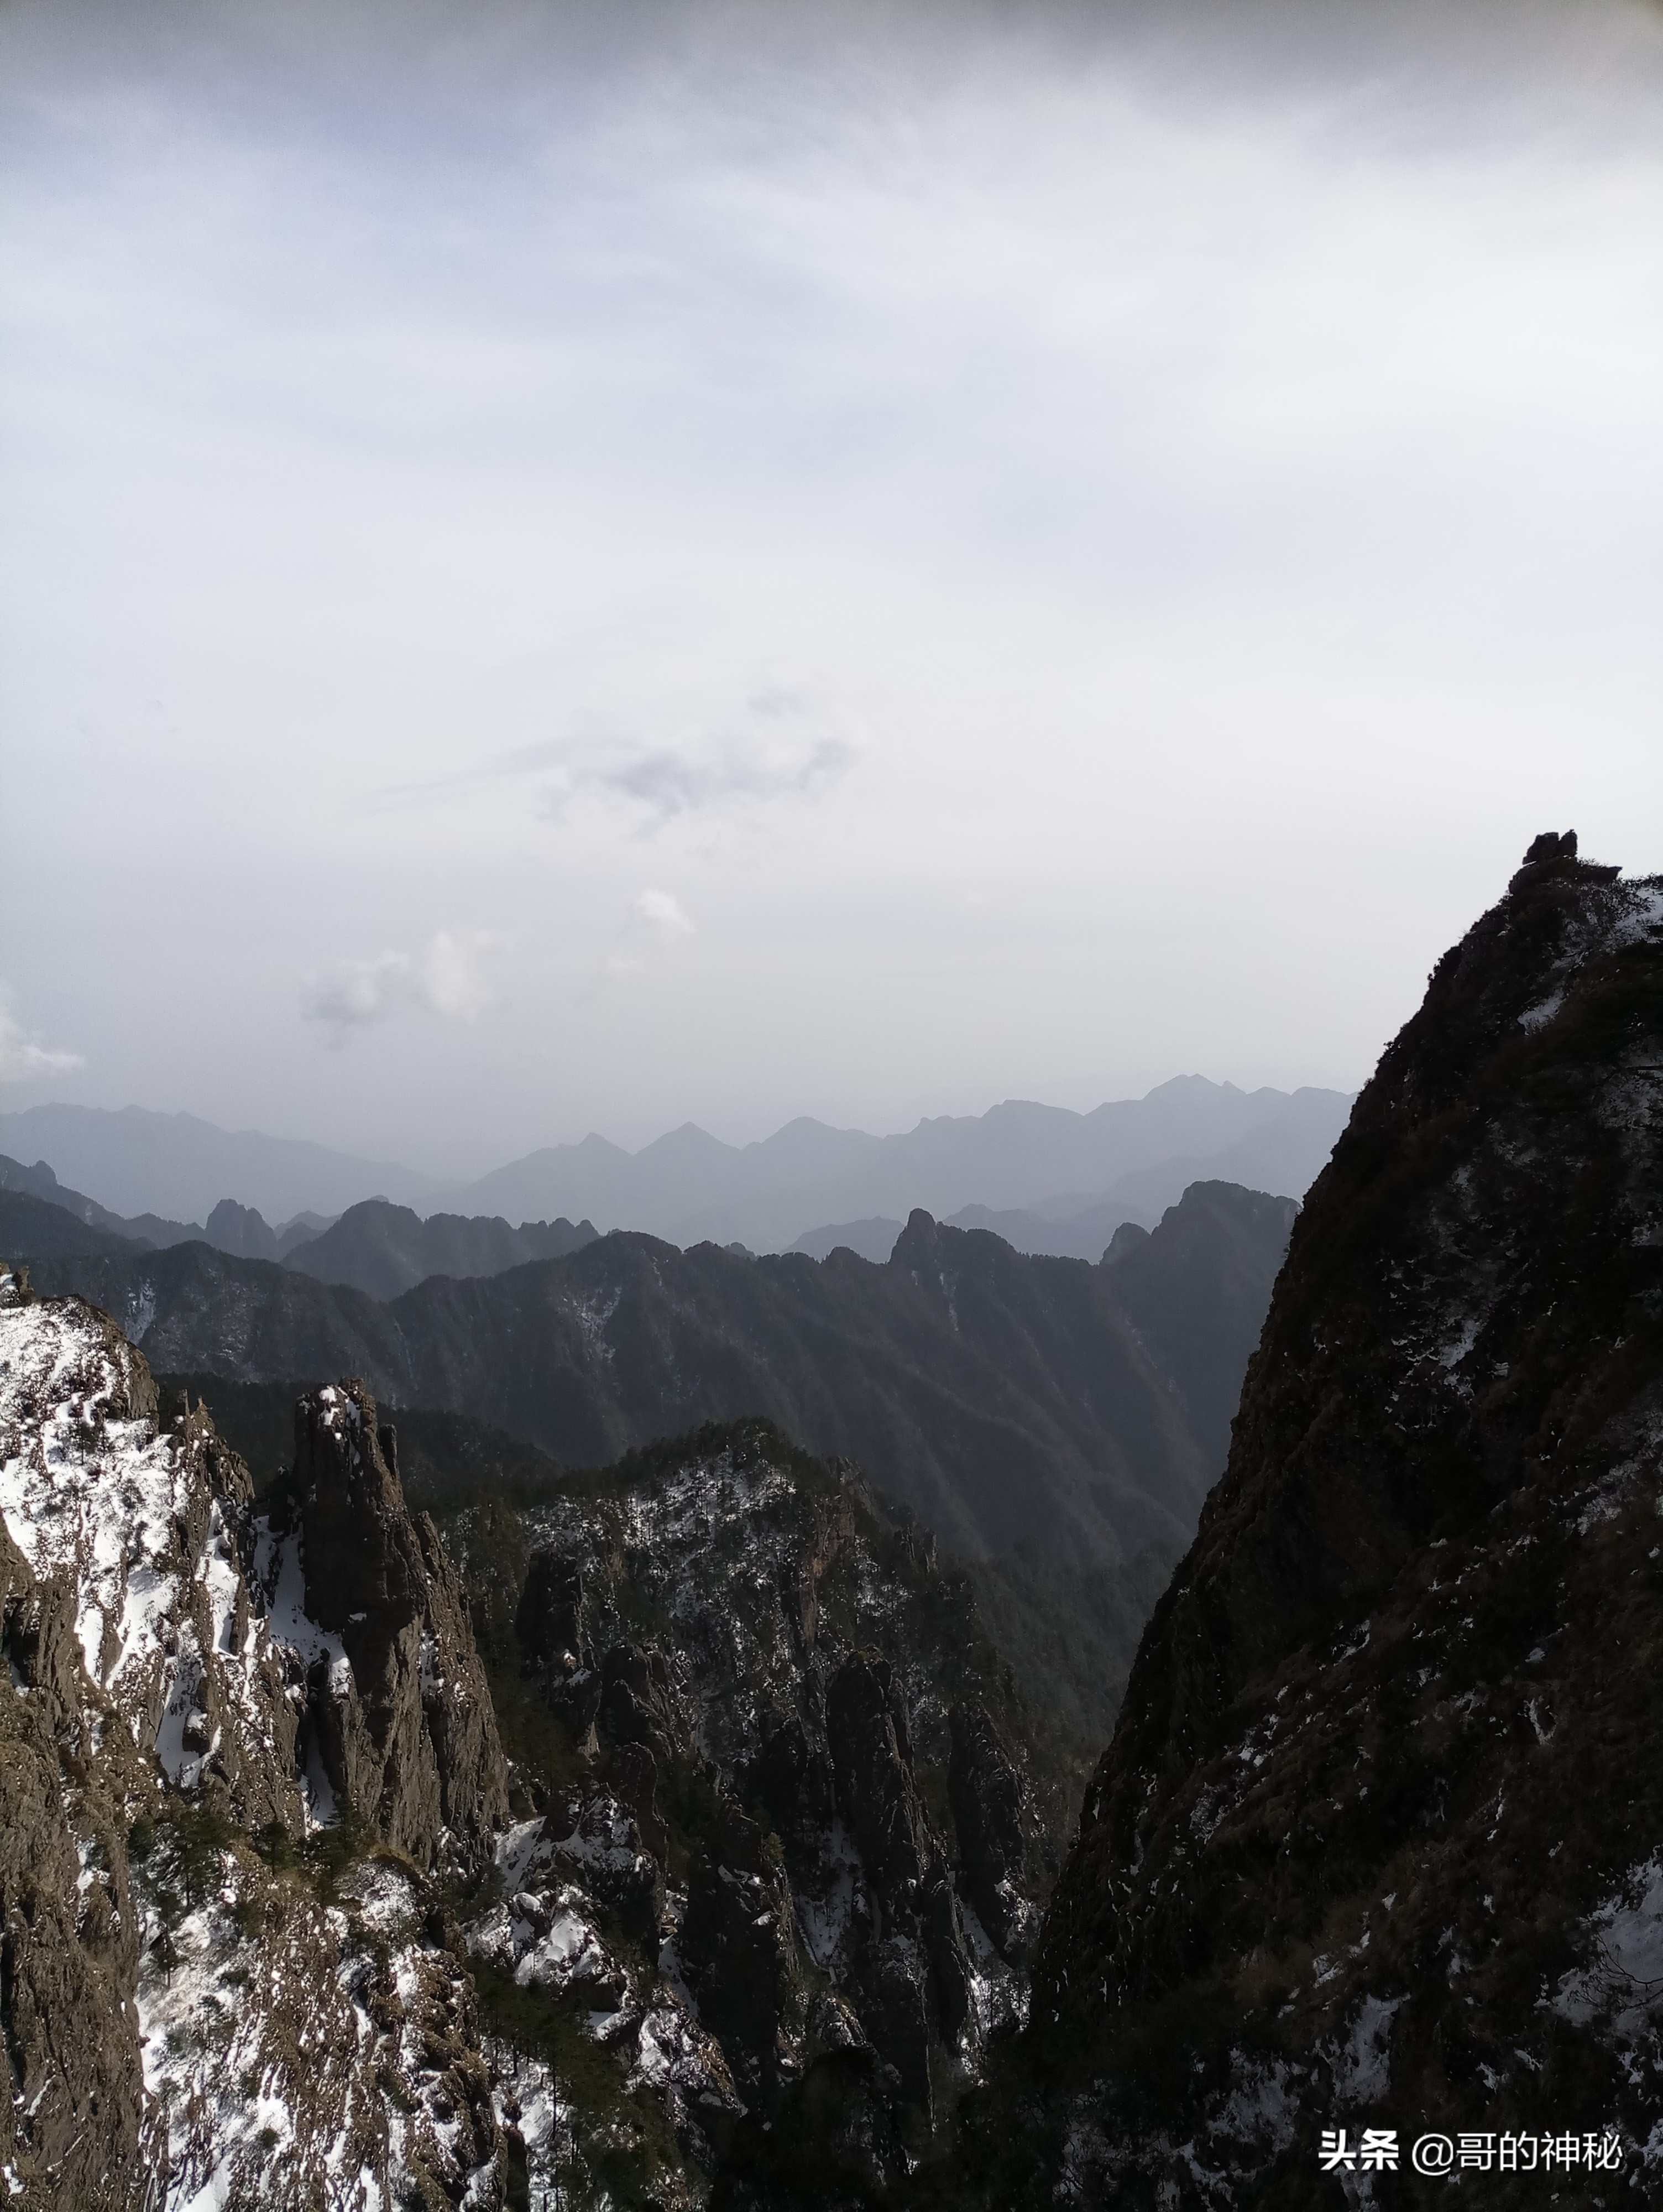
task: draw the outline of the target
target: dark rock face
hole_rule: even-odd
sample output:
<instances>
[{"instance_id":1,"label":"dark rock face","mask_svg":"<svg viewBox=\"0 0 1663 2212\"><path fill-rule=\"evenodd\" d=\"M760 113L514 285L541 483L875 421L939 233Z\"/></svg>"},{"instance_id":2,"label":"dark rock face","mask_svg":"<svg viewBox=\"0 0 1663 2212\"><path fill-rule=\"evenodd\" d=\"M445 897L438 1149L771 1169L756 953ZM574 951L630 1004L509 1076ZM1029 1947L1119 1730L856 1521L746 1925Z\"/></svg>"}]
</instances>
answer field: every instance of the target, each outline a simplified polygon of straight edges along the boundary
<instances>
[{"instance_id":1,"label":"dark rock face","mask_svg":"<svg viewBox=\"0 0 1663 2212\"><path fill-rule=\"evenodd\" d=\"M11 2095L0 2100L0 2166L18 2178L26 2197L100 2208L124 2204L138 2184L142 2099L137 2016L130 2001L138 1974L138 1929L130 1883L120 1787L136 1779L137 1761L117 1761L89 1787L66 1789L66 1767L80 1763L84 1747L82 1668L71 1595L60 1583L40 1586L4 1529L0 1527L0 1640L21 1693L0 1697L0 2027L10 2065Z\"/></svg>"},{"instance_id":2,"label":"dark rock face","mask_svg":"<svg viewBox=\"0 0 1663 2212\"><path fill-rule=\"evenodd\" d=\"M1028 1846L1023 1821L1023 1794L1021 1776L999 1740L991 1717L981 1705L956 1705L952 1712L949 1789L963 1863L965 1891L991 1938L1008 1957L1018 1956L1034 1930L1023 1899L1033 1885L1025 1868Z\"/></svg>"},{"instance_id":3,"label":"dark rock face","mask_svg":"<svg viewBox=\"0 0 1663 2212\"><path fill-rule=\"evenodd\" d=\"M571 1483L525 1519L530 1553L517 1622L523 1662L586 1775L515 1850L505 1905L478 1940L484 1953L560 2002L573 1985L610 1990L621 2039L636 2028L643 2057L700 2035L677 2141L725 2204L854 2204L898 2180L982 2067L992 2029L1020 2011L1023 1983L960 1899L970 1875L956 1808L1000 1839L1010 1919L1029 1916L1047 1878L1047 1816L1059 1826L1060 1789L1034 1749L1032 1722L980 1628L963 1581L943 1575L914 1516L882 1504L852 1463L810 1461L762 1421L704 1431ZM673 2033L651 1970L598 1964L609 1919L645 1946L651 1905L650 1957L677 1993ZM950 1791L947 1772L959 1737L981 1747ZM1028 1764L1000 1752L996 1713ZM465 1514L453 1533L460 1549L471 1541Z\"/></svg>"},{"instance_id":4,"label":"dark rock face","mask_svg":"<svg viewBox=\"0 0 1663 2212\"><path fill-rule=\"evenodd\" d=\"M689 1983L697 1990L701 2017L721 2041L742 2087L776 2091L790 2079L804 2038L807 2005L806 1979L792 1893L777 1844L772 1852L761 1826L730 1803L723 1805L707 1848L695 1856L677 1945Z\"/></svg>"},{"instance_id":5,"label":"dark rock face","mask_svg":"<svg viewBox=\"0 0 1663 2212\"><path fill-rule=\"evenodd\" d=\"M1619 2134L1627 2175L1566 2179L1578 2203L1622 2180L1656 2202L1655 2174L1635 2148L1653 2134L1663 2067L1663 1883L1656 1852L1663 1827L1663 1581L1657 1537L1663 1458L1663 885L1578 861L1573 837L1539 839L1502 901L1436 967L1423 1007L1389 1049L1300 1219L1243 1396L1228 1469L1145 1638L1036 1960L1029 2075L987 2123L973 2201L1312 2205L1343 2201L1316 2161L1318 2128L1476 2130ZM1393 2202L1423 2202L1408 2172L1380 2184Z\"/></svg>"},{"instance_id":6,"label":"dark rock face","mask_svg":"<svg viewBox=\"0 0 1663 2212\"><path fill-rule=\"evenodd\" d=\"M295 1416L296 1459L288 1508L300 1533L308 1613L324 1631L338 1638L351 1669L347 1681L325 1655L315 1663L310 1685L318 1743L333 1790L381 1836L425 1867L447 1848L466 1863L476 1862L507 1814L507 1765L464 1595L430 1517L409 1514L386 1451L393 1431L378 1428L375 1402L360 1382L346 1382L299 1401Z\"/></svg>"},{"instance_id":7,"label":"dark rock face","mask_svg":"<svg viewBox=\"0 0 1663 2212\"><path fill-rule=\"evenodd\" d=\"M875 1650L851 1653L831 1680L828 1698L827 1734L833 1759L839 1807L847 1822L877 1896L891 1912L913 1910L922 1884L928 1850L923 1813L913 1786L906 1707L890 1666Z\"/></svg>"}]
</instances>

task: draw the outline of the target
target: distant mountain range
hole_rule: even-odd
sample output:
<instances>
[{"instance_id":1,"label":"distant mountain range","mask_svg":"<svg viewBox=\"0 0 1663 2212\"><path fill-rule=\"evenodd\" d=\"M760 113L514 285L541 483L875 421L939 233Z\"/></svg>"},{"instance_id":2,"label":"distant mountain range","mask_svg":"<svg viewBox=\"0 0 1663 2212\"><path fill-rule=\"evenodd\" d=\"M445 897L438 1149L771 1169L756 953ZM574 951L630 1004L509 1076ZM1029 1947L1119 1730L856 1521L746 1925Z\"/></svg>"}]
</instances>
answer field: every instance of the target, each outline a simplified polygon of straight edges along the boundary
<instances>
[{"instance_id":1,"label":"distant mountain range","mask_svg":"<svg viewBox=\"0 0 1663 2212\"><path fill-rule=\"evenodd\" d=\"M82 1291L113 1315L159 1370L259 1382L359 1374L386 1405L414 1404L485 1418L571 1465L592 1464L702 1421L762 1413L819 1449L857 1456L883 1488L911 1504L955 1550L974 1558L1026 1542L1062 1563L1127 1568L1145 1553L1175 1559L1225 1453L1231 1411L1296 1211L1293 1202L1223 1185L1195 1185L1150 1237L1133 1230L1109 1265L1023 1256L986 1232L953 1231L916 1212L883 1267L841 1252L822 1266L801 1256L746 1258L707 1243L686 1252L636 1233L616 1232L559 1257L463 1280L435 1274L387 1304L270 1262L240 1259L195 1242L149 1253L126 1246L65 1254L38 1249L31 1267L39 1289Z\"/></svg>"},{"instance_id":2,"label":"distant mountain range","mask_svg":"<svg viewBox=\"0 0 1663 2212\"><path fill-rule=\"evenodd\" d=\"M438 1204L439 1181L392 1164L360 1159L307 1141L276 1138L252 1131L228 1132L192 1115L162 1115L134 1106L115 1110L52 1103L0 1115L0 1152L22 1162L48 1161L63 1182L95 1194L100 1205L128 1217L149 1213L188 1224L205 1222L216 1204L227 1196L258 1211L274 1224L309 1211L332 1217L359 1200L378 1194L408 1204Z\"/></svg>"},{"instance_id":3,"label":"distant mountain range","mask_svg":"<svg viewBox=\"0 0 1663 2212\"><path fill-rule=\"evenodd\" d=\"M260 1213L264 1223L308 1231L372 1197L414 1210L522 1224L560 1220L641 1231L682 1245L740 1243L756 1251L817 1248L825 1225L902 1222L919 1207L938 1218L1003 1223L1025 1248L1094 1258L1122 1219L1153 1224L1193 1181L1229 1181L1286 1196L1301 1197L1325 1162L1349 1112L1350 1097L1331 1090L1245 1091L1191 1075L1085 1114L1014 1100L979 1116L927 1118L907 1133L880 1137L800 1118L757 1144L729 1146L689 1123L633 1154L598 1136L538 1151L467 1184L446 1184L392 1164L355 1158L313 1144L223 1130L191 1116L51 1105L0 1117L0 1152L41 1163L152 1243L165 1245L208 1223L208 1241L246 1256L272 1256L234 1213L213 1218L223 1201ZM877 1257L877 1231L855 1247Z\"/></svg>"},{"instance_id":4,"label":"distant mountain range","mask_svg":"<svg viewBox=\"0 0 1663 2212\"><path fill-rule=\"evenodd\" d=\"M589 1221L526 1222L515 1229L501 1218L434 1213L423 1219L411 1209L373 1199L349 1209L335 1223L292 1249L284 1264L321 1282L351 1285L378 1299L390 1300L434 1274L461 1278L494 1275L534 1261L561 1257L594 1241L598 1233Z\"/></svg>"},{"instance_id":5,"label":"distant mountain range","mask_svg":"<svg viewBox=\"0 0 1663 2212\"><path fill-rule=\"evenodd\" d=\"M150 1213L124 1218L76 1189L60 1183L52 1166L42 1159L29 1166L0 1153L0 1197L13 1195L68 1213L75 1223L93 1234L91 1241L76 1241L63 1224L47 1224L41 1216L41 1231L54 1237L53 1249L94 1250L106 1249L98 1239L106 1236L154 1249L204 1235L199 1224L178 1222ZM34 1218L25 1212L17 1218Z\"/></svg>"},{"instance_id":6,"label":"distant mountain range","mask_svg":"<svg viewBox=\"0 0 1663 2212\"><path fill-rule=\"evenodd\" d=\"M489 1275L533 1260L561 1256L596 1237L592 1223L526 1223L516 1230L501 1219L434 1213L424 1219L412 1210L379 1199L363 1201L335 1219L305 1213L274 1229L257 1210L224 1198L209 1212L206 1225L178 1223L152 1215L123 1218L59 1182L46 1162L28 1168L0 1154L0 1251L27 1260L161 1250L197 1241L234 1258L277 1261L317 1279L354 1287L379 1300L393 1297L432 1274Z\"/></svg>"}]
</instances>

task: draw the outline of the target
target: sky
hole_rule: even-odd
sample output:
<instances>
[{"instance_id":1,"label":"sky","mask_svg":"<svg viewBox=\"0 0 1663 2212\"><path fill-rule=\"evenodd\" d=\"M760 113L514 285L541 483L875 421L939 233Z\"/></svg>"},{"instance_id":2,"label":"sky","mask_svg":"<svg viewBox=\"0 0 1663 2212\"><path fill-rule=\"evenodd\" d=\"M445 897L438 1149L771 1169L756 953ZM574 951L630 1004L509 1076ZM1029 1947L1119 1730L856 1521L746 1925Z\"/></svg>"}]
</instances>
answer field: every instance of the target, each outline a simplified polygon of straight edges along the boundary
<instances>
[{"instance_id":1,"label":"sky","mask_svg":"<svg viewBox=\"0 0 1663 2212\"><path fill-rule=\"evenodd\" d=\"M592 1128L632 1146L689 1118L737 1142L802 1114L879 1130L1018 1095L1083 1108L1187 1071L1245 1084L1356 1085L1417 1001L1427 972L1548 826L1637 872L1663 868L1663 10L1612 3L1228 6L753 4L194 5L9 0L0 43L0 1107L58 1098L193 1112L461 1176Z\"/></svg>"}]
</instances>

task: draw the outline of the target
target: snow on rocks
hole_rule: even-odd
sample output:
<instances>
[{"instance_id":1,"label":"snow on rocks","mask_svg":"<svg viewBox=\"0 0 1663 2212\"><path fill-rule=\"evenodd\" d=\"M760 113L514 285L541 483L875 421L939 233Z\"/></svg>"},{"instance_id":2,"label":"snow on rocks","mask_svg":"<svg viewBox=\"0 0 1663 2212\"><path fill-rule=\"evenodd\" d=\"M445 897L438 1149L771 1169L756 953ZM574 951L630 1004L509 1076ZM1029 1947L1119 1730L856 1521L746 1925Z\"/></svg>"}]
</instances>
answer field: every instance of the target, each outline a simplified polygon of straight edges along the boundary
<instances>
[{"instance_id":1,"label":"snow on rocks","mask_svg":"<svg viewBox=\"0 0 1663 2212\"><path fill-rule=\"evenodd\" d=\"M215 1781L250 1823L304 1824L295 1753L305 1650L285 1648L267 1615L263 1593L246 1571L258 1536L246 1470L221 1443L205 1414L186 1411L159 1428L155 1387L142 1357L105 1316L76 1298L8 1304L0 1311L0 1517L37 1579L71 1591L89 1708L118 1713L139 1751L154 1753L171 1784L191 1793Z\"/></svg>"},{"instance_id":2,"label":"snow on rocks","mask_svg":"<svg viewBox=\"0 0 1663 2212\"><path fill-rule=\"evenodd\" d=\"M348 2212L373 2212L404 2202L502 2203L510 2120L477 2036L471 1985L461 1960L417 1932L421 1901L416 1877L393 1860L371 1859L349 1870L327 1907L301 1885L276 1879L245 1849L225 1849L198 1871L197 1902L179 1913L180 1865L164 1844L143 1871L140 1886L153 1929L137 1994L149 2104L147 2152L166 2212L206 2203L326 2202Z\"/></svg>"},{"instance_id":3,"label":"snow on rocks","mask_svg":"<svg viewBox=\"0 0 1663 2212\"><path fill-rule=\"evenodd\" d=\"M483 2057L475 1989L459 1938L409 1858L376 1848L353 1863L315 1855L276 1874L250 1845L258 1835L277 1864L337 1810L325 1721L355 1715L357 1686L349 1647L362 1610L326 1629L308 1598L304 1534L258 1516L247 1470L189 1401L161 1420L147 1364L106 1316L76 1298L35 1301L20 1274L0 1269L0 1570L18 1734L54 1729L87 1765L83 1781L65 1784L58 1844L44 1813L30 1832L35 1884L62 1870L67 1922L34 1986L70 1988L28 2055L36 2107L74 2112L94 2172L141 2155L153 2212L191 2212L234 2203L320 2203L367 2212L408 2202L496 2207L505 2201L513 2103L551 2107L549 2086L504 2090ZM387 1488L387 1508L368 1535L397 1546L414 1620L392 1623L400 1653L409 1645L410 1728L392 1749L408 1764L418 1727L437 1769L433 1821L416 1841L441 1860L462 1856L449 1826L455 1780L483 1739L470 1708L483 1693L454 1577L430 1524L413 1524L364 1425L367 1401L353 1385L318 1394L319 1424ZM54 2144L27 2112L13 2118L22 2180ZM115 2022L94 2051L99 2008L73 1977L107 1972ZM327 1559L337 1580L365 1530L349 1523ZM58 1776L37 1758L50 1800Z\"/></svg>"},{"instance_id":4,"label":"snow on rocks","mask_svg":"<svg viewBox=\"0 0 1663 2212\"><path fill-rule=\"evenodd\" d=\"M1630 2042L1655 2030L1663 2004L1663 1856L1655 1854L1631 1869L1610 1898L1588 1916L1578 1933L1587 1951L1587 1964L1563 1976L1551 2005L1562 2017L1581 2025L1599 2015L1610 2015L1617 2036Z\"/></svg>"},{"instance_id":5,"label":"snow on rocks","mask_svg":"<svg viewBox=\"0 0 1663 2212\"><path fill-rule=\"evenodd\" d=\"M626 1986L628 1980L592 1924L593 1908L581 1890L569 1885L553 1884L546 1887L521 1889L509 1900L493 1907L468 1929L469 1951L512 1973L516 1983L562 1994L579 1984L594 1984L615 1992Z\"/></svg>"},{"instance_id":6,"label":"snow on rocks","mask_svg":"<svg viewBox=\"0 0 1663 2212\"><path fill-rule=\"evenodd\" d=\"M693 2010L665 1990L640 2022L637 2041L637 2057L632 2081L646 2084L665 2098L673 2123L682 2133L691 2124L707 2136L744 2112L720 2044L701 2026Z\"/></svg>"}]
</instances>

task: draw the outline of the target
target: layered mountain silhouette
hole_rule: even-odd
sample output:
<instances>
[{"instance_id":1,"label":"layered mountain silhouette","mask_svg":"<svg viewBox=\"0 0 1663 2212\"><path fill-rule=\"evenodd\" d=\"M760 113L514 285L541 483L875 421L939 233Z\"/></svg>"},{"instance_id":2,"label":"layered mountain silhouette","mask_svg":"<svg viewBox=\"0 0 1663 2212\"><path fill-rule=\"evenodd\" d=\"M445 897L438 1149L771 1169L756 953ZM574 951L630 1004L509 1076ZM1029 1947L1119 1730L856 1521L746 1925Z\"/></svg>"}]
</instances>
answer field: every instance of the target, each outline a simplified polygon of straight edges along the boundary
<instances>
[{"instance_id":1,"label":"layered mountain silhouette","mask_svg":"<svg viewBox=\"0 0 1663 2212\"><path fill-rule=\"evenodd\" d=\"M149 1212L131 1218L118 1215L82 1193L60 1183L52 1166L42 1159L29 1166L0 1153L0 1212L6 1220L37 1223L37 1234L51 1231L61 1238L71 1233L58 1224L48 1224L26 1210L4 1213L9 1200L25 1197L68 1213L78 1223L115 1239L146 1248L161 1248L203 1234L197 1224L175 1221ZM83 1249L106 1249L94 1242ZM8 1249L27 1249L21 1243Z\"/></svg>"},{"instance_id":2,"label":"layered mountain silhouette","mask_svg":"<svg viewBox=\"0 0 1663 2212\"><path fill-rule=\"evenodd\" d=\"M917 1212L882 1267L840 1251L822 1265L803 1256L750 1259L709 1244L683 1253L649 1237L617 1232L555 1259L480 1279L429 1278L387 1304L284 1267L240 1260L197 1243L161 1252L42 1257L33 1270L39 1288L78 1291L116 1315L159 1370L282 1382L343 1371L361 1375L383 1402L446 1408L496 1423L570 1465L592 1464L703 1421L761 1413L816 1450L857 1456L883 1488L912 1505L955 1551L976 1558L1024 1543L1061 1561L1116 1570L1178 1555L1225 1454L1230 1412L1296 1212L1292 1201L1205 1183L1193 1187L1155 1231L1108 1266L1021 1255L986 1232L950 1231Z\"/></svg>"},{"instance_id":3,"label":"layered mountain silhouette","mask_svg":"<svg viewBox=\"0 0 1663 2212\"><path fill-rule=\"evenodd\" d=\"M230 1132L195 1115L161 1114L134 1106L115 1110L52 1103L0 1116L0 1151L19 1158L48 1158L64 1180L97 1192L103 1205L131 1217L149 1212L185 1222L204 1222L215 1205L228 1195L277 1224L309 1211L330 1217L361 1199L381 1194L401 1202L437 1202L438 1181L392 1163L363 1160L307 1140L281 1139L251 1131Z\"/></svg>"},{"instance_id":4,"label":"layered mountain silhouette","mask_svg":"<svg viewBox=\"0 0 1663 2212\"><path fill-rule=\"evenodd\" d=\"M709 1240L768 1252L790 1247L824 1224L906 1219L917 1208L944 1218L968 1206L1025 1211L1057 1223L1100 1207L1110 1218L1100 1241L1026 1239L1029 1247L1095 1257L1119 1221L1133 1218L1150 1227L1193 1181L1220 1179L1298 1198L1320 1169L1346 1116L1348 1096L1325 1090L1245 1091L1191 1075L1085 1114L1012 1100L980 1116L927 1118L907 1133L880 1137L798 1119L761 1143L731 1146L689 1123L633 1154L598 1136L537 1152L470 1183L442 1184L407 1170L252 1133L228 1133L188 1116L48 1105L0 1118L0 1146L25 1158L45 1155L68 1180L100 1193L104 1206L206 1223L226 1200L271 1224L282 1255L296 1241L282 1225L315 1230L367 1199L523 1224L566 1219L649 1232L683 1245ZM251 1226L228 1213L207 1239L243 1256L271 1256ZM856 1239L865 1256L886 1257L871 1242Z\"/></svg>"},{"instance_id":5,"label":"layered mountain silhouette","mask_svg":"<svg viewBox=\"0 0 1663 2212\"><path fill-rule=\"evenodd\" d=\"M561 1257L594 1240L597 1233L590 1222L531 1221L513 1228L504 1219L432 1213L424 1219L412 1210L378 1198L349 1208L333 1224L291 1251L288 1265L320 1281L349 1285L382 1301L396 1297L431 1276L476 1277L496 1274L532 1261Z\"/></svg>"},{"instance_id":6,"label":"layered mountain silhouette","mask_svg":"<svg viewBox=\"0 0 1663 2212\"><path fill-rule=\"evenodd\" d=\"M466 1205L511 1217L560 1214L652 1231L680 1243L739 1241L757 1250L781 1249L822 1224L904 1219L920 1208L940 1219L970 1204L1072 1215L1099 1199L1150 1226L1193 1180L1228 1180L1299 1197L1326 1160L1350 1108L1347 1094L1314 1090L1252 1091L1187 1076L1162 1085L1140 1100L1110 1103L1085 1114L1015 1100L979 1116L929 1118L905 1134L877 1137L799 1119L760 1144L730 1147L689 1124L632 1155L598 1137L536 1152L468 1186Z\"/></svg>"}]
</instances>

